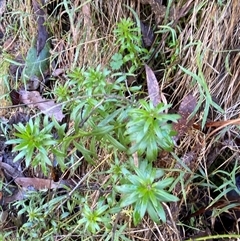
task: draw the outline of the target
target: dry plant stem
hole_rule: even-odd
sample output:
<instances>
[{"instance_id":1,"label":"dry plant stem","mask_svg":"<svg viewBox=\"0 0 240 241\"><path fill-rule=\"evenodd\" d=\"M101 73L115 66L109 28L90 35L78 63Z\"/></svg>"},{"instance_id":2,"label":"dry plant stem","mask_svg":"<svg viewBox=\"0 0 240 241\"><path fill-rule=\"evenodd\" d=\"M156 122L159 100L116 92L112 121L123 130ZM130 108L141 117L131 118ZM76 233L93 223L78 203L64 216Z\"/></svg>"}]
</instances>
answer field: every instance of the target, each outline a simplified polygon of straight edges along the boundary
<instances>
[{"instance_id":1,"label":"dry plant stem","mask_svg":"<svg viewBox=\"0 0 240 241\"><path fill-rule=\"evenodd\" d=\"M61 205L63 205L63 203L65 203L71 196L80 186L89 176L93 173L104 163L108 160L109 156L108 156L100 162L97 166L84 175L84 176L71 191L67 196L69 197L67 198L66 199ZM57 210L61 207L59 206L58 206Z\"/></svg>"},{"instance_id":2,"label":"dry plant stem","mask_svg":"<svg viewBox=\"0 0 240 241\"><path fill-rule=\"evenodd\" d=\"M91 170L87 173L84 176L71 191L67 196L69 197L65 199L56 209L57 210L64 204L67 202L67 201L71 196L80 186L88 177L92 174L104 163L108 160L109 156L107 156L104 160L100 161L102 162L98 164L95 168ZM72 234L73 233L79 228L78 226L78 224L74 230L72 230ZM71 237L71 233L69 233L65 238Z\"/></svg>"},{"instance_id":3,"label":"dry plant stem","mask_svg":"<svg viewBox=\"0 0 240 241\"><path fill-rule=\"evenodd\" d=\"M0 109L9 109L21 107L26 106L39 104L37 103L46 103L47 102L57 100L55 99L50 99L52 100L47 100L34 102L26 104L22 104L14 105L10 106L0 107ZM57 106L61 106L61 104L56 104L56 106L59 105Z\"/></svg>"},{"instance_id":4,"label":"dry plant stem","mask_svg":"<svg viewBox=\"0 0 240 241\"><path fill-rule=\"evenodd\" d=\"M121 212L118 212L116 217L114 223L112 230L112 236L111 241L114 241L115 240L115 236L117 225L118 222L121 215Z\"/></svg>"},{"instance_id":5,"label":"dry plant stem","mask_svg":"<svg viewBox=\"0 0 240 241\"><path fill-rule=\"evenodd\" d=\"M23 173L15 168L14 168L8 164L1 161L0 162L0 168L4 169L8 174L10 176L14 179L19 177L23 177L24 176Z\"/></svg>"},{"instance_id":6,"label":"dry plant stem","mask_svg":"<svg viewBox=\"0 0 240 241\"><path fill-rule=\"evenodd\" d=\"M10 44L7 40L4 44L3 52L7 52L7 50L11 48L11 47L15 42L19 34L20 30L21 29L19 29L16 34L13 38L14 39L10 39Z\"/></svg>"},{"instance_id":7,"label":"dry plant stem","mask_svg":"<svg viewBox=\"0 0 240 241\"><path fill-rule=\"evenodd\" d=\"M224 235L220 234L218 235L214 235L208 236L197 238L191 239L191 238L184 241L199 241L212 240L216 239L217 240L226 238L229 239L234 238L235 241L236 238L240 238L240 235L230 234L226 234Z\"/></svg>"},{"instance_id":8,"label":"dry plant stem","mask_svg":"<svg viewBox=\"0 0 240 241\"><path fill-rule=\"evenodd\" d=\"M226 121L221 122L219 123L223 124L216 129L211 132L207 137L207 139L211 137L217 132L222 129L230 125L234 125L238 124L239 126L240 122L240 118L238 118L238 119ZM213 124L212 126L214 126Z\"/></svg>"}]
</instances>

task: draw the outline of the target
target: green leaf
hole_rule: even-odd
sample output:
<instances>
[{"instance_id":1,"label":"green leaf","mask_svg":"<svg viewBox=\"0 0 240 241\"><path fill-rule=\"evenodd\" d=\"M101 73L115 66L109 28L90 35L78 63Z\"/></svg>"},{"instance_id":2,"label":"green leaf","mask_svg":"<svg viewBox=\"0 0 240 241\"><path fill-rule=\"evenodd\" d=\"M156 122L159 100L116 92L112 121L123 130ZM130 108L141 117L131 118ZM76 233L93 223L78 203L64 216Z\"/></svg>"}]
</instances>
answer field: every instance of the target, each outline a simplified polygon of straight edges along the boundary
<instances>
[{"instance_id":1,"label":"green leaf","mask_svg":"<svg viewBox=\"0 0 240 241\"><path fill-rule=\"evenodd\" d=\"M15 124L13 125L16 130L21 133L22 132L25 130L25 126L21 123L18 123L18 125ZM33 121L30 119L29 122L29 124Z\"/></svg>"},{"instance_id":2,"label":"green leaf","mask_svg":"<svg viewBox=\"0 0 240 241\"><path fill-rule=\"evenodd\" d=\"M109 207L108 205L103 205L103 206L97 209L96 211L96 215L98 216L104 213Z\"/></svg>"},{"instance_id":3,"label":"green leaf","mask_svg":"<svg viewBox=\"0 0 240 241\"><path fill-rule=\"evenodd\" d=\"M125 185L117 186L115 187L117 192L125 194L126 193L130 193L130 194L135 191L136 191L137 187L133 185L129 184L123 184Z\"/></svg>"},{"instance_id":4,"label":"green leaf","mask_svg":"<svg viewBox=\"0 0 240 241\"><path fill-rule=\"evenodd\" d=\"M77 141L73 141L74 146L80 151L86 160L90 163L94 164L94 162L92 158L94 155L96 158L96 153L91 152L93 151L88 150L82 145L81 144L76 142Z\"/></svg>"},{"instance_id":5,"label":"green leaf","mask_svg":"<svg viewBox=\"0 0 240 241\"><path fill-rule=\"evenodd\" d=\"M142 218L141 219L140 210L141 206L140 202L137 202L134 208L133 215L133 222L135 226L140 222Z\"/></svg>"},{"instance_id":6,"label":"green leaf","mask_svg":"<svg viewBox=\"0 0 240 241\"><path fill-rule=\"evenodd\" d=\"M26 153L25 156L25 161L26 167L29 167L32 159L34 148L29 148Z\"/></svg>"},{"instance_id":7,"label":"green leaf","mask_svg":"<svg viewBox=\"0 0 240 241\"><path fill-rule=\"evenodd\" d=\"M14 153L16 151L18 151L23 150L28 148L28 147L32 146L32 143L27 143L26 141L22 140L19 141L21 142L17 142L21 144L17 145L13 148Z\"/></svg>"},{"instance_id":8,"label":"green leaf","mask_svg":"<svg viewBox=\"0 0 240 241\"><path fill-rule=\"evenodd\" d=\"M201 82L201 81L200 77L196 74L185 68L179 65L179 68L188 75L190 76L195 80L199 82Z\"/></svg>"},{"instance_id":9,"label":"green leaf","mask_svg":"<svg viewBox=\"0 0 240 241\"><path fill-rule=\"evenodd\" d=\"M120 207L125 207L130 205L134 203L139 200L139 197L137 193L135 192L131 193L133 194L128 195L128 198L123 199L120 204Z\"/></svg>"},{"instance_id":10,"label":"green leaf","mask_svg":"<svg viewBox=\"0 0 240 241\"><path fill-rule=\"evenodd\" d=\"M48 164L46 165L52 166L52 162L51 161L46 155L42 154L40 154L38 158L39 158L40 161L39 162L45 165Z\"/></svg>"},{"instance_id":11,"label":"green leaf","mask_svg":"<svg viewBox=\"0 0 240 241\"><path fill-rule=\"evenodd\" d=\"M146 155L148 160L151 161L155 161L157 159L158 153L159 147L158 149L157 143L154 139L154 137L149 137L148 140L147 151Z\"/></svg>"},{"instance_id":12,"label":"green leaf","mask_svg":"<svg viewBox=\"0 0 240 241\"><path fill-rule=\"evenodd\" d=\"M163 190L157 190L156 193L156 195L159 201L164 202L175 202L179 200L179 198L171 194L170 194L167 192Z\"/></svg>"},{"instance_id":13,"label":"green leaf","mask_svg":"<svg viewBox=\"0 0 240 241\"><path fill-rule=\"evenodd\" d=\"M22 152L18 152L20 153L15 157L13 161L16 162L22 158L26 155L26 151L20 151ZM29 163L26 164L27 165L28 164L29 167L30 160Z\"/></svg>"},{"instance_id":14,"label":"green leaf","mask_svg":"<svg viewBox=\"0 0 240 241\"><path fill-rule=\"evenodd\" d=\"M151 202L149 202L147 207L147 211L152 220L158 224L160 223L160 221L156 211ZM165 221L166 223L166 218Z\"/></svg>"},{"instance_id":15,"label":"green leaf","mask_svg":"<svg viewBox=\"0 0 240 241\"><path fill-rule=\"evenodd\" d=\"M49 53L50 47L50 43L48 42L47 41L44 47L39 54L38 56L37 54L37 50L35 46L34 47L35 44L30 48L27 54L25 64L25 68L24 66L22 77L23 75L23 80L25 81L32 78L36 77L40 79L42 79L43 73L47 71L49 69L50 57L50 51Z\"/></svg>"},{"instance_id":16,"label":"green leaf","mask_svg":"<svg viewBox=\"0 0 240 241\"><path fill-rule=\"evenodd\" d=\"M110 126L99 126L95 127L93 131L92 130L91 134L94 135L102 137L105 133L106 134L114 129L114 127L109 125Z\"/></svg>"},{"instance_id":17,"label":"green leaf","mask_svg":"<svg viewBox=\"0 0 240 241\"><path fill-rule=\"evenodd\" d=\"M156 198L155 193L153 189L149 194L149 198L151 201L153 205L153 206L157 206L159 202L157 199L157 196Z\"/></svg>"},{"instance_id":18,"label":"green leaf","mask_svg":"<svg viewBox=\"0 0 240 241\"><path fill-rule=\"evenodd\" d=\"M132 186L136 186L143 185L145 180L142 178L136 175L130 175L126 178L134 185Z\"/></svg>"},{"instance_id":19,"label":"green leaf","mask_svg":"<svg viewBox=\"0 0 240 241\"><path fill-rule=\"evenodd\" d=\"M145 122L143 128L143 132L146 133L147 133L150 127L152 126L153 120L152 118L148 118Z\"/></svg>"},{"instance_id":20,"label":"green leaf","mask_svg":"<svg viewBox=\"0 0 240 241\"><path fill-rule=\"evenodd\" d=\"M141 220L143 218L146 212L149 200L148 197L144 197L140 200L139 201L140 206L139 207L135 206L134 208L139 210Z\"/></svg>"},{"instance_id":21,"label":"green leaf","mask_svg":"<svg viewBox=\"0 0 240 241\"><path fill-rule=\"evenodd\" d=\"M156 183L154 183L154 187L158 189L163 189L169 186L174 180L174 178L166 178L166 179L159 181Z\"/></svg>"},{"instance_id":22,"label":"green leaf","mask_svg":"<svg viewBox=\"0 0 240 241\"><path fill-rule=\"evenodd\" d=\"M115 147L119 150L125 152L127 151L127 148L114 138L110 135L109 134L105 134L105 138Z\"/></svg>"},{"instance_id":23,"label":"green leaf","mask_svg":"<svg viewBox=\"0 0 240 241\"><path fill-rule=\"evenodd\" d=\"M46 136L45 136L41 139L43 140L44 139L48 139L48 140L44 140L44 144L46 146L53 146L57 144L58 142L55 140L49 140L48 137ZM51 134L50 136L49 134L49 138L53 136Z\"/></svg>"},{"instance_id":24,"label":"green leaf","mask_svg":"<svg viewBox=\"0 0 240 241\"><path fill-rule=\"evenodd\" d=\"M119 70L123 64L123 57L120 53L116 53L112 56L111 60L110 65L113 70Z\"/></svg>"},{"instance_id":25,"label":"green leaf","mask_svg":"<svg viewBox=\"0 0 240 241\"><path fill-rule=\"evenodd\" d=\"M155 208L155 209L157 213L161 220L165 223L166 221L166 217L165 212L161 203L158 203L158 205L153 207Z\"/></svg>"},{"instance_id":26,"label":"green leaf","mask_svg":"<svg viewBox=\"0 0 240 241\"><path fill-rule=\"evenodd\" d=\"M9 140L5 142L7 145L16 144L20 143L22 140L23 139L11 139L13 140Z\"/></svg>"},{"instance_id":27,"label":"green leaf","mask_svg":"<svg viewBox=\"0 0 240 241\"><path fill-rule=\"evenodd\" d=\"M163 176L164 175L164 171L163 170L158 168L156 171L155 179L157 179Z\"/></svg>"},{"instance_id":28,"label":"green leaf","mask_svg":"<svg viewBox=\"0 0 240 241\"><path fill-rule=\"evenodd\" d=\"M160 114L159 117L159 119L168 121L177 122L177 120L181 118L181 116L177 114Z\"/></svg>"}]
</instances>

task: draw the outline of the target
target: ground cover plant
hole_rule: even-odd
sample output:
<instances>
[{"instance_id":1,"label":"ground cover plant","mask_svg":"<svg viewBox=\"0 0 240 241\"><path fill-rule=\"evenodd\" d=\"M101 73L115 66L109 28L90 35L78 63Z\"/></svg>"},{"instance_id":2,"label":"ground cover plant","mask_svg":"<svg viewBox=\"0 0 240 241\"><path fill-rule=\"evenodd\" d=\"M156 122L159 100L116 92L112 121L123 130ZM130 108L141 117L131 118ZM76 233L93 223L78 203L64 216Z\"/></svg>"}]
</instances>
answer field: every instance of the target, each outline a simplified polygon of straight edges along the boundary
<instances>
[{"instance_id":1,"label":"ground cover plant","mask_svg":"<svg viewBox=\"0 0 240 241\"><path fill-rule=\"evenodd\" d=\"M0 132L0 240L236 240L240 238L238 221L239 217L239 147L240 143L239 132L239 15L240 3L234 0L220 1L170 1L148 0L100 1L54 0L10 1L0 0L0 35L1 46L0 79L1 83Z\"/></svg>"}]
</instances>

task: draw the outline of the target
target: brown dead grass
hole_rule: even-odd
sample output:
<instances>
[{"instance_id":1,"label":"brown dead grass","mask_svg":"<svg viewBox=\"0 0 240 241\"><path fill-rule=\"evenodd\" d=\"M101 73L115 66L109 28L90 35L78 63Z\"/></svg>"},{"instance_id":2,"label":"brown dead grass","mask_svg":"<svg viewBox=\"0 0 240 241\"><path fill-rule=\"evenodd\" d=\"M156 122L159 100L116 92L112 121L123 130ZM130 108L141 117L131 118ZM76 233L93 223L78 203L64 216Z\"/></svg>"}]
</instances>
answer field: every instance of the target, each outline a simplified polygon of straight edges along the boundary
<instances>
[{"instance_id":1,"label":"brown dead grass","mask_svg":"<svg viewBox=\"0 0 240 241\"><path fill-rule=\"evenodd\" d=\"M158 79L163 92L170 95L166 98L169 103L173 103L175 108L188 93L193 93L198 99L199 91L197 84L193 84L192 78L184 73L178 68L177 64L185 67L194 73L198 73L197 62L200 54L202 58L202 71L212 97L224 110L226 114L221 114L213 110L213 114L208 116L210 121L224 121L239 118L240 110L240 84L239 80L240 38L240 0L226 0L221 7L216 1L189 0L185 1L181 0L170 7L175 11L171 18L178 18L183 6L190 6L174 25L177 36L180 51L174 63L166 64L163 70L157 58L154 61L153 70L162 72L167 78ZM145 11L149 13L149 5L142 5L140 1L132 1L128 0L120 1L116 0L110 1L96 1L87 2L75 0L71 5L77 10L73 13L66 10L57 18L53 16L49 17L49 27L53 33L52 40L54 47L52 51L53 58L57 61L56 65L67 70L77 67L106 65L118 46L114 46L115 41L112 32L116 24L121 18L131 16L123 4L130 6L139 14L149 20L152 16L146 16ZM209 139L210 130L203 131L192 128L176 149L175 152L179 157L192 171L196 171L200 166L207 173L211 165L218 156L226 150L220 145L215 153L217 133ZM182 187L178 187L174 190L182 199L177 205L165 206L168 214L168 223L158 226L147 219L137 228L129 227L129 237L133 240L183 240L185 236L184 231L180 232L178 227L180 223L179 216L186 200L182 197ZM4 20L6 28L6 41L10 38L16 38L17 43L11 51L13 55L26 53L30 45L31 37L35 35L36 26L32 15L32 11L28 1L24 4L20 1L9 1L8 9L12 11L20 11L26 15L16 15L8 14ZM227 131L223 130L218 138L219 142L227 144L226 134L233 143L228 142L228 147L232 150L231 155L239 152L238 145L233 141L239 134L239 129L232 125ZM169 60L175 49L170 47L168 39L171 34L167 34L165 41L157 43L161 46L160 51L165 61ZM173 168L176 161L171 156L164 157L160 155L157 166L163 163L165 167ZM184 177L186 182L184 188L186 197L191 196L194 188L191 181L192 176L188 175ZM66 21L69 29L65 33L62 29L61 21ZM106 158L107 153L101 153L99 163ZM201 125L201 113L198 113L196 122ZM12 29L11 27L19 22L20 29ZM200 43L197 48L195 43ZM98 170L104 170L103 166Z\"/></svg>"}]
</instances>

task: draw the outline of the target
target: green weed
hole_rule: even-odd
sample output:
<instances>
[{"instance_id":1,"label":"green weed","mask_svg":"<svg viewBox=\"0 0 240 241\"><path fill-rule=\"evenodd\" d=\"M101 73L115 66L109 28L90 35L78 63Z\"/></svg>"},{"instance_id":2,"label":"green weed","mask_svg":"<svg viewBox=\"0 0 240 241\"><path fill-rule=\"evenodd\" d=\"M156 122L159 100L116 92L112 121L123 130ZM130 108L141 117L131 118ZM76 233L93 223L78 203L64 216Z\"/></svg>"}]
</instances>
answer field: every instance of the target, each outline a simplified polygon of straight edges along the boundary
<instances>
[{"instance_id":1,"label":"green weed","mask_svg":"<svg viewBox=\"0 0 240 241\"><path fill-rule=\"evenodd\" d=\"M151 218L154 222L158 223L161 221L166 222L165 212L161 203L162 202L174 202L178 201L178 198L170 194L166 191L164 189L169 186L173 182L173 178L167 178L163 180L159 181L155 181L155 179L158 179L164 175L164 172L160 169L151 168L153 166L146 161L142 161L139 168L134 168L136 174L133 175L131 172L127 171L123 172L124 178L122 181L120 186L116 186L117 191L122 194L122 198L121 202L120 207L126 207L132 205L134 210L133 211L133 221L136 226L143 218L146 212L148 213Z\"/></svg>"},{"instance_id":2,"label":"green weed","mask_svg":"<svg viewBox=\"0 0 240 241\"><path fill-rule=\"evenodd\" d=\"M109 166L109 170L103 173L110 176L109 181L100 188L109 189L107 197L99 197L94 204L88 192L84 192L85 196L75 196L75 191L68 200L66 196L54 197L47 202L35 193L29 199L16 202L16 206L19 210L19 215L26 215L27 221L22 227L23 236L28 234L29 230L35 228L35 232L31 232L31 238L36 238L44 229L43 236L48 240L62 228L67 229L69 233L80 236L102 234L106 236L106 241L111 238L110 231L115 227L115 237L119 237L119 240L128 240L126 236L122 234L126 226L119 227L113 224L112 219L125 208L133 209L134 226L138 224L147 213L154 222L167 221L161 202L177 201L178 198L169 193L166 189L172 182L172 178L164 178L164 172L160 169L153 168L152 164L156 159L160 150L172 151L173 145L173 137L175 133L170 122L176 122L180 116L163 112L171 106L160 103L156 108L145 100L135 101L141 86L129 87L126 80L127 74L119 70L128 69L129 75L133 74L141 65L147 50L141 47L141 36L138 35L140 29L129 19L123 19L118 23L114 32L119 50L113 54L109 68L100 65L81 68L74 68L69 72L65 83L56 83L53 93L56 97L57 101L62 103L69 116L71 126L66 131L66 124L61 125L55 120L49 120L46 116L42 121L40 117L30 119L25 126L20 123L14 126L15 131L14 138L6 143L15 145L14 150L17 154L15 162L23 157L27 168L34 168L39 166L46 177L49 172L48 167L53 165L49 155L53 154L62 172L66 171L70 166L77 169L81 162L76 154L77 150L90 167L99 164L100 153L114 154L114 164L110 163L104 164ZM133 167L131 160L134 152L138 153L140 168ZM51 216L58 203L61 206L58 217ZM126 165L119 161L120 154L124 156ZM121 193L121 201L117 202L115 197ZM65 199L64 206L60 203ZM43 220L50 220L48 224Z\"/></svg>"}]
</instances>

